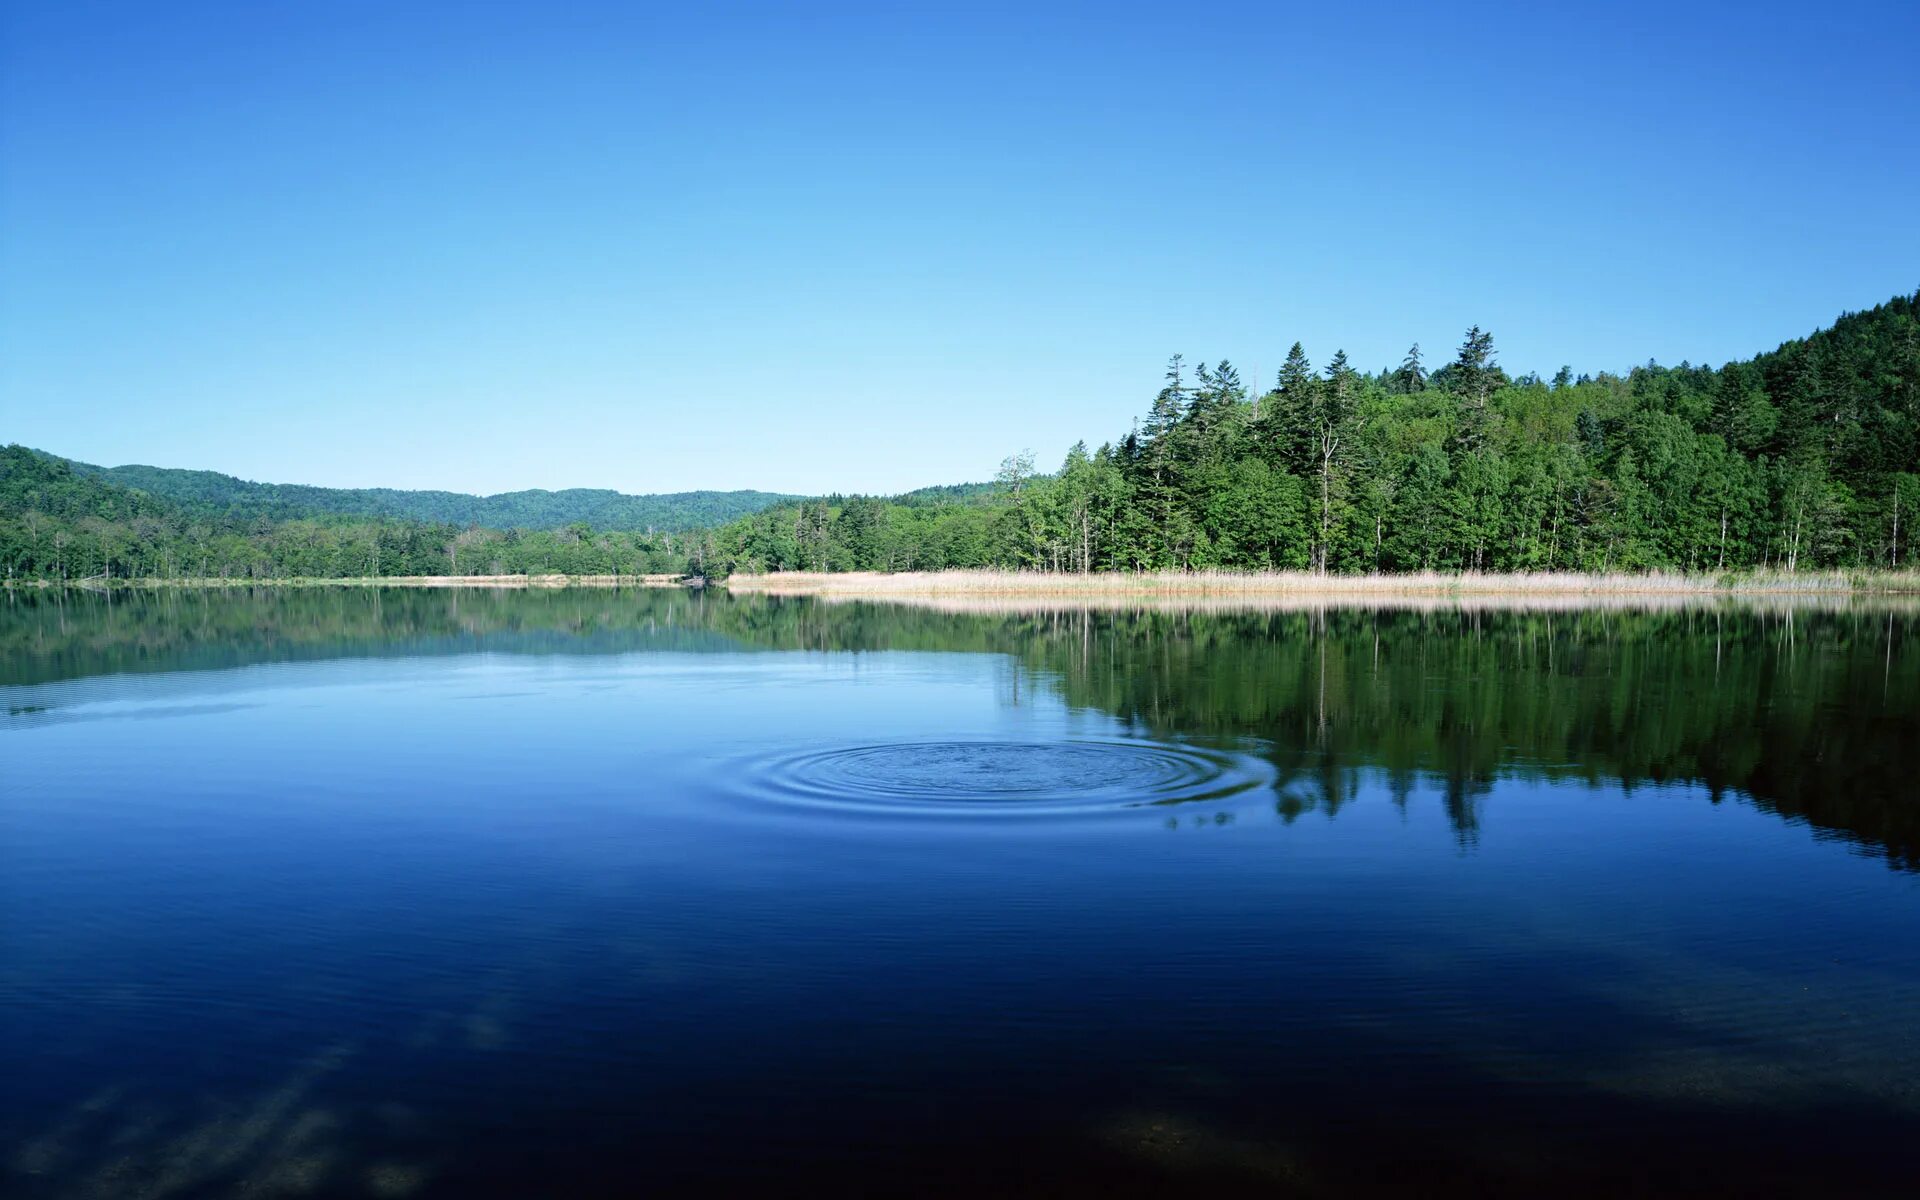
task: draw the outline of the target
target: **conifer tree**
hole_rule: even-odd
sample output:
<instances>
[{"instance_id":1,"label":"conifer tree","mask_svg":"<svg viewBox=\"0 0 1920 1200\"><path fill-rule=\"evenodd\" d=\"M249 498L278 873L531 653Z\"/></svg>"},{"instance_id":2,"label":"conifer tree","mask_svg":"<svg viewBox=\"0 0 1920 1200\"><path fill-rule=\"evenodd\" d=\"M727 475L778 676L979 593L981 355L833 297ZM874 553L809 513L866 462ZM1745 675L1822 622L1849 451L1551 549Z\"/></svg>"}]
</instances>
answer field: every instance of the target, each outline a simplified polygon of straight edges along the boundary
<instances>
[{"instance_id":1,"label":"conifer tree","mask_svg":"<svg viewBox=\"0 0 1920 1200\"><path fill-rule=\"evenodd\" d=\"M1331 539L1336 465L1347 446L1349 430L1357 408L1359 378L1341 349L1330 362L1324 385L1315 389L1315 398L1311 408L1313 420L1312 431L1320 484L1319 524L1314 557L1316 569L1324 574L1328 566Z\"/></svg>"},{"instance_id":2,"label":"conifer tree","mask_svg":"<svg viewBox=\"0 0 1920 1200\"><path fill-rule=\"evenodd\" d=\"M1469 452L1479 449L1484 442L1490 417L1490 399L1497 382L1492 335L1476 326L1469 328L1450 372L1449 387L1459 399L1459 425L1455 436L1462 449Z\"/></svg>"},{"instance_id":3,"label":"conifer tree","mask_svg":"<svg viewBox=\"0 0 1920 1200\"><path fill-rule=\"evenodd\" d=\"M1314 406L1319 383L1301 344L1295 341L1276 377L1276 387L1269 403L1263 407L1263 442L1275 464L1299 476L1309 475L1315 457Z\"/></svg>"},{"instance_id":4,"label":"conifer tree","mask_svg":"<svg viewBox=\"0 0 1920 1200\"><path fill-rule=\"evenodd\" d=\"M1393 377L1396 390L1402 395L1419 393L1425 390L1428 379L1427 373L1424 368L1419 344L1415 342L1412 346Z\"/></svg>"}]
</instances>

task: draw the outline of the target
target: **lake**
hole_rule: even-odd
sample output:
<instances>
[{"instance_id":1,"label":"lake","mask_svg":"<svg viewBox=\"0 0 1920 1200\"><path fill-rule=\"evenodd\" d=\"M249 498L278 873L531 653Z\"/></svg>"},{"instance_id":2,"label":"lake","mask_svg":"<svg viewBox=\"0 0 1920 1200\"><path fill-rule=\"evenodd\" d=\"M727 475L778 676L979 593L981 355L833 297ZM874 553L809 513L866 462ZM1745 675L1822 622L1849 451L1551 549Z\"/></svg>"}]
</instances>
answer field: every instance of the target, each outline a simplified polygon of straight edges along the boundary
<instances>
[{"instance_id":1,"label":"lake","mask_svg":"<svg viewBox=\"0 0 1920 1200\"><path fill-rule=\"evenodd\" d=\"M0 1063L0 1190L9 1196L847 1194L1910 1194L1920 1164L1920 616L1875 604L1192 609L945 609L654 590L424 591L323 588L97 594L11 591L0 600Z\"/></svg>"}]
</instances>

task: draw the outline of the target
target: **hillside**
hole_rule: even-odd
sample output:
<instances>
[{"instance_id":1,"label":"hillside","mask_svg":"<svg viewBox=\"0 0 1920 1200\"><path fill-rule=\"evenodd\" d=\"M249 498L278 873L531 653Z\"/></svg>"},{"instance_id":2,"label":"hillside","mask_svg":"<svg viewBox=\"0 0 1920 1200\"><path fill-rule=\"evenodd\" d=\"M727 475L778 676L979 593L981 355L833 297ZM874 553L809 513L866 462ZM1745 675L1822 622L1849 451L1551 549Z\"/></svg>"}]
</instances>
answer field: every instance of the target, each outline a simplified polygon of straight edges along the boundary
<instances>
[{"instance_id":1,"label":"hillside","mask_svg":"<svg viewBox=\"0 0 1920 1200\"><path fill-rule=\"evenodd\" d=\"M83 468L56 456L15 445L0 447L0 569L4 579L96 580L144 577L263 578L433 575L465 571L493 574L643 574L681 571L698 545L677 534L595 530L578 523L554 530L482 529L396 517L321 514L276 519L264 508L239 505L217 512L211 503L174 500L116 482L111 472ZM227 480L210 472L169 473Z\"/></svg>"},{"instance_id":2,"label":"hillside","mask_svg":"<svg viewBox=\"0 0 1920 1200\"><path fill-rule=\"evenodd\" d=\"M453 574L653 574L705 569L713 527L740 513L791 499L765 492L701 492L640 496L593 490L531 491L489 497L387 489L350 490L250 483L221 473L134 466L104 469L18 445L0 447L0 577L79 580L134 577L303 578ZM901 499L914 505L989 498L992 484L929 488ZM877 503L833 497L833 505Z\"/></svg>"},{"instance_id":3,"label":"hillside","mask_svg":"<svg viewBox=\"0 0 1920 1200\"><path fill-rule=\"evenodd\" d=\"M986 567L1047 570L1592 571L1909 568L1920 487L1920 296L1902 296L1723 368L1640 366L1624 374L1511 376L1496 363L1492 335L1472 328L1452 361L1428 372L1416 348L1399 367L1367 373L1337 353L1318 371L1296 343L1272 388L1250 388L1227 361L1190 367L1176 356L1143 418L1096 450L1077 444L1054 475L1033 474L1028 457L1010 457L998 482L929 487L889 499L836 495L803 499L755 491L637 496L593 489L488 495L250 483L218 472L83 465L17 446L0 455L0 563L9 579L209 575L250 577L543 572L622 574L693 570L931 570Z\"/></svg>"},{"instance_id":4,"label":"hillside","mask_svg":"<svg viewBox=\"0 0 1920 1200\"><path fill-rule=\"evenodd\" d=\"M64 522L92 519L112 521L169 519L178 516L178 506L75 468L63 459L21 446L0 446L0 515L17 518L30 514L41 520Z\"/></svg>"},{"instance_id":5,"label":"hillside","mask_svg":"<svg viewBox=\"0 0 1920 1200\"><path fill-rule=\"evenodd\" d=\"M1623 374L1511 376L1497 362L1491 333L1469 329L1453 360L1429 371L1416 345L1399 366L1369 373L1336 352L1318 370L1297 342L1271 388L1244 382L1230 363L1170 361L1163 385L1134 427L1100 446L1076 445L1054 476L1028 476L996 495L827 501L783 505L737 520L717 533L716 555L743 570L935 570L979 567L1063 570L1301 569L1350 574L1419 571L1613 571L1912 566L1914 509L1920 502L1920 296L1900 296L1749 360L1721 366L1637 367Z\"/></svg>"},{"instance_id":6,"label":"hillside","mask_svg":"<svg viewBox=\"0 0 1920 1200\"><path fill-rule=\"evenodd\" d=\"M484 496L432 490L345 489L293 484L256 483L213 471L164 468L142 465L103 467L73 461L73 470L178 503L198 516L278 520L326 517L405 520L502 529L554 529L581 522L598 530L675 532L714 526L799 497L756 491L701 491L660 494L627 494L605 489L530 490Z\"/></svg>"}]
</instances>

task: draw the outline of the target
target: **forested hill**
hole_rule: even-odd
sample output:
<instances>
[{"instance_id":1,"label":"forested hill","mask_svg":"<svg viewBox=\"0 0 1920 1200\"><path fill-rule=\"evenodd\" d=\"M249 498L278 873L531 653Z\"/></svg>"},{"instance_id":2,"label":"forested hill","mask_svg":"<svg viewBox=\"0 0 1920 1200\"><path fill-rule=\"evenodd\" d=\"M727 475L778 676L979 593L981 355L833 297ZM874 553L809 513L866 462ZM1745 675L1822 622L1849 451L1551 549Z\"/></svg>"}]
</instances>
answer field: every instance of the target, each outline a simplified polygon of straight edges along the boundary
<instances>
[{"instance_id":1,"label":"forested hill","mask_svg":"<svg viewBox=\"0 0 1920 1200\"><path fill-rule=\"evenodd\" d=\"M625 496L609 492L533 492L483 498L437 493L385 491L355 492L250 484L218 473L132 468L100 469L18 445L0 447L0 571L6 579L256 578L562 573L574 575L644 574L704 571L711 560L711 530L674 530L669 524L737 514L743 496L763 504L784 499L771 493L686 493L670 496ZM990 494L995 485L979 484L927 489L900 499L906 504L937 504ZM647 520L641 502L682 504L640 530L618 526ZM395 498L450 501L444 508L425 503L382 509ZM699 517L701 499L718 503L715 517ZM838 509L857 502L832 496L825 502ZM558 505L584 496L602 503ZM508 523L517 518L535 525L525 529Z\"/></svg>"},{"instance_id":2,"label":"forested hill","mask_svg":"<svg viewBox=\"0 0 1920 1200\"><path fill-rule=\"evenodd\" d=\"M1416 345L1399 366L1368 373L1337 351L1318 368L1297 342L1270 388L1244 382L1229 361L1189 365L1176 355L1143 416L1097 449L1075 445L1056 475L1037 478L1019 457L1007 462L999 495L957 502L813 501L776 507L731 523L715 538L719 559L743 569L894 570L992 566L1070 570L1315 568L1335 572L1431 570L1640 570L1911 566L1915 509L1920 506L1920 293L1841 317L1832 327L1723 368L1645 365L1622 374L1510 376L1498 363L1492 334L1473 327L1446 363L1431 371Z\"/></svg>"},{"instance_id":3,"label":"forested hill","mask_svg":"<svg viewBox=\"0 0 1920 1200\"><path fill-rule=\"evenodd\" d=\"M184 577L237 579L461 574L640 574L683 571L702 552L699 539L671 532L597 530L584 521L549 530L490 529L393 517L322 515L277 519L265 512L184 503L118 484L107 474L78 469L65 459L15 445L0 447L0 563L6 579L89 580Z\"/></svg>"},{"instance_id":4,"label":"forested hill","mask_svg":"<svg viewBox=\"0 0 1920 1200\"><path fill-rule=\"evenodd\" d=\"M1920 489L1920 293L1841 317L1832 327L1723 368L1645 365L1622 374L1511 376L1498 364L1492 335L1474 327L1448 361L1431 372L1416 345L1399 366L1368 373L1337 352L1319 368L1296 343L1271 387L1249 386L1227 360L1190 366L1176 356L1143 416L1096 449L1077 444L1054 475L1035 474L1030 455L1009 457L996 483L927 488L890 499L832 496L805 500L755 492L631 496L605 491L523 492L497 496L256 484L212 472L90 467L18 446L0 448L0 565L9 579L649 572L806 569L926 570L983 566L1072 570L1315 568L1344 574L1373 571L1909 568Z\"/></svg>"},{"instance_id":5,"label":"forested hill","mask_svg":"<svg viewBox=\"0 0 1920 1200\"><path fill-rule=\"evenodd\" d=\"M429 490L345 489L293 484L255 483L217 472L131 465L108 468L73 462L74 470L176 502L197 516L279 520L325 517L392 519L503 529L544 530L584 523L598 530L675 532L711 527L798 497L757 491L704 491L638 495L598 489L530 490L484 496Z\"/></svg>"}]
</instances>

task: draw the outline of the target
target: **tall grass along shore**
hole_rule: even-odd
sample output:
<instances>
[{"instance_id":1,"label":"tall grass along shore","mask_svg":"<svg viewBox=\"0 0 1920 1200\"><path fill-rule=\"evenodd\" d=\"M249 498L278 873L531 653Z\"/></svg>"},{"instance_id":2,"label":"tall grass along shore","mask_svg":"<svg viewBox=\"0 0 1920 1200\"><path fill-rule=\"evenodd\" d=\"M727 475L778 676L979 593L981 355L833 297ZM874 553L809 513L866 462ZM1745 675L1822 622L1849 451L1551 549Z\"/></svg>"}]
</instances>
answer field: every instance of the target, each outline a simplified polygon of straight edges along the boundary
<instances>
[{"instance_id":1,"label":"tall grass along shore","mask_svg":"<svg viewBox=\"0 0 1920 1200\"><path fill-rule=\"evenodd\" d=\"M1067 604L1163 600L1349 602L1395 599L1531 598L1578 603L1610 598L1805 597L1920 596L1920 571L1865 571L1697 573L1485 573L1323 574L1306 571L1281 572L1179 571L1092 574L1009 570L951 570L930 572L785 572L738 574L717 582L736 592L854 599L947 600L1018 599ZM454 588L675 587L704 585L706 580L673 575L437 575L431 576L134 578L7 581L9 587L142 588L341 587Z\"/></svg>"},{"instance_id":2,"label":"tall grass along shore","mask_svg":"<svg viewBox=\"0 0 1920 1200\"><path fill-rule=\"evenodd\" d=\"M730 590L779 594L804 594L858 598L994 596L1072 598L1235 597L1367 598L1397 596L1552 596L1569 597L1689 595L1920 595L1920 571L1749 572L1717 574L1655 573L1419 573L1342 575L1307 572L1173 572L1088 574L1016 571L958 570L937 572L876 573L872 572L737 574L725 581Z\"/></svg>"}]
</instances>

